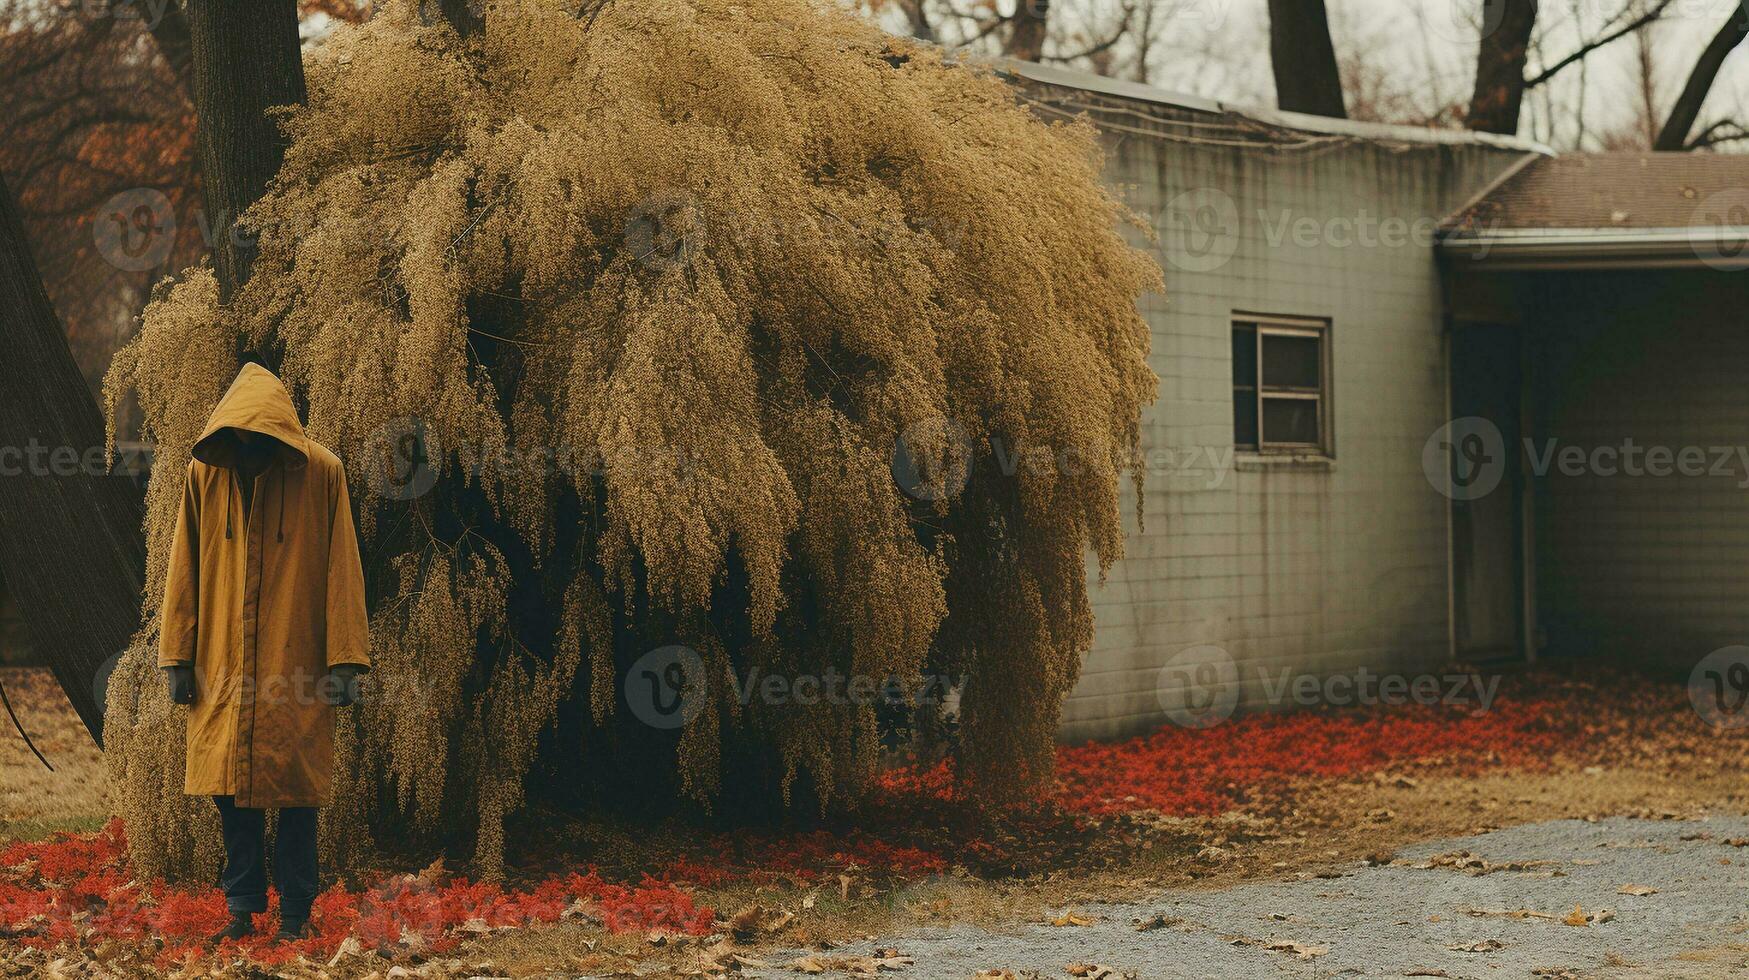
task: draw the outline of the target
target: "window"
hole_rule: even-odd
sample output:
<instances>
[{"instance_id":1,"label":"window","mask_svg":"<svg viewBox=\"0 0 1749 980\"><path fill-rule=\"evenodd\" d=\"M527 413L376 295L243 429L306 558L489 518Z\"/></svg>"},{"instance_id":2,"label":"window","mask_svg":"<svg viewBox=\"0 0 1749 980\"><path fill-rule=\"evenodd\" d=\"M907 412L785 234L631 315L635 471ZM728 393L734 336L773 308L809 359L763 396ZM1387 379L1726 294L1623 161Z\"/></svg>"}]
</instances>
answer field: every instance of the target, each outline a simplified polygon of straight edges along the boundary
<instances>
[{"instance_id":1,"label":"window","mask_svg":"<svg viewBox=\"0 0 1749 980\"><path fill-rule=\"evenodd\" d=\"M1247 315L1234 318L1232 336L1235 448L1257 452L1330 453L1328 321Z\"/></svg>"}]
</instances>

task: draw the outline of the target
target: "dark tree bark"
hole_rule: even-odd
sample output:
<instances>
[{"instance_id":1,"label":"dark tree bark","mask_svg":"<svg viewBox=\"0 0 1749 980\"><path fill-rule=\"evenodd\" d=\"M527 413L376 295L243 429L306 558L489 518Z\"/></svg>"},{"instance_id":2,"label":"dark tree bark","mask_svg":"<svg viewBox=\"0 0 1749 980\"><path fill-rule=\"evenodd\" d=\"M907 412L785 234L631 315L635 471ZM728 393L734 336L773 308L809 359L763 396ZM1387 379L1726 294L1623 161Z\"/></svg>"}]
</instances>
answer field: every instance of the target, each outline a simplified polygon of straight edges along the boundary
<instances>
[{"instance_id":1,"label":"dark tree bark","mask_svg":"<svg viewBox=\"0 0 1749 980\"><path fill-rule=\"evenodd\" d=\"M64 330L46 294L10 190L0 181L0 502L0 570L14 596L31 637L94 739L101 741L102 709L99 687L107 661L120 654L139 625L144 559L138 489L125 477L108 475L105 424L68 346Z\"/></svg>"},{"instance_id":2,"label":"dark tree bark","mask_svg":"<svg viewBox=\"0 0 1749 980\"><path fill-rule=\"evenodd\" d=\"M1518 128L1523 96L1527 86L1525 72L1529 42L1538 15L1538 0L1504 0L1498 24L1484 21L1476 65L1476 78L1466 123L1470 130L1515 136Z\"/></svg>"},{"instance_id":3,"label":"dark tree bark","mask_svg":"<svg viewBox=\"0 0 1749 980\"><path fill-rule=\"evenodd\" d=\"M1740 3L1733 15L1720 29L1700 56L1665 124L1654 142L1653 150L1676 151L1688 149L1687 136L1694 125L1704 102L1724 61L1749 32L1749 3Z\"/></svg>"},{"instance_id":4,"label":"dark tree bark","mask_svg":"<svg viewBox=\"0 0 1749 980\"><path fill-rule=\"evenodd\" d=\"M302 103L306 97L295 0L187 0L186 15L193 48L192 94L198 117L197 142L206 211L221 299L226 301L247 280L255 249L252 237L245 237L237 224L238 216L260 197L282 163L286 142L268 109Z\"/></svg>"},{"instance_id":5,"label":"dark tree bark","mask_svg":"<svg viewBox=\"0 0 1749 980\"><path fill-rule=\"evenodd\" d=\"M1012 18L1012 28L1004 48L1004 54L1015 59L1038 62L1041 58L1047 34L1050 0L1017 0L1016 10Z\"/></svg>"},{"instance_id":6,"label":"dark tree bark","mask_svg":"<svg viewBox=\"0 0 1749 980\"><path fill-rule=\"evenodd\" d=\"M1330 35L1324 0L1269 0L1271 58L1276 84L1278 105L1280 109L1346 119L1341 79Z\"/></svg>"}]
</instances>

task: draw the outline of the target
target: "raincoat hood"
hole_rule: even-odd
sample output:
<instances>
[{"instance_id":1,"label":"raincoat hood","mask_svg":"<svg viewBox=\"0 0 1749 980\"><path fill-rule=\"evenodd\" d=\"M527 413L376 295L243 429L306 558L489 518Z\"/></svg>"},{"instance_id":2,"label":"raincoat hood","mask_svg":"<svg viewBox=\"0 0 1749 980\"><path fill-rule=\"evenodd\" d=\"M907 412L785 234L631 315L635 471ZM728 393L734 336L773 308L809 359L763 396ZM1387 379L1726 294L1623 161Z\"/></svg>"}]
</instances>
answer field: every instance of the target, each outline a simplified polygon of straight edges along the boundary
<instances>
[{"instance_id":1,"label":"raincoat hood","mask_svg":"<svg viewBox=\"0 0 1749 980\"><path fill-rule=\"evenodd\" d=\"M307 440L290 397L279 378L260 364L250 363L243 367L215 408L192 451L195 459L212 466L234 468L240 444L237 429L274 439L287 466L296 468L308 464Z\"/></svg>"}]
</instances>

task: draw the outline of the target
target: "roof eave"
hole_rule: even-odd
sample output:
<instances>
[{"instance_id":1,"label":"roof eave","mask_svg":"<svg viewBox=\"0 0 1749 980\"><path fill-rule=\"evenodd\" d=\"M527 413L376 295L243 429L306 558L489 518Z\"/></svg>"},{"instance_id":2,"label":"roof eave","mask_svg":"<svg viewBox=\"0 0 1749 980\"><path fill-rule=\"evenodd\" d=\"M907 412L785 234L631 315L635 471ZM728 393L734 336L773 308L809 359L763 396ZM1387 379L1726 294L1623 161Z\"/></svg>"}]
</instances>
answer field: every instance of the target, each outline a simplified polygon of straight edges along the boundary
<instances>
[{"instance_id":1,"label":"roof eave","mask_svg":"<svg viewBox=\"0 0 1749 980\"><path fill-rule=\"evenodd\" d=\"M1457 129L1442 129L1358 121L1232 104L1171 91L1135 82L1062 67L1006 58L990 59L997 72L1018 76L1039 83L1093 92L1108 96L1161 105L1184 110L1215 114L1231 114L1284 129L1370 140L1409 143L1480 146L1554 156L1556 151L1541 143L1523 138Z\"/></svg>"},{"instance_id":2,"label":"roof eave","mask_svg":"<svg viewBox=\"0 0 1749 980\"><path fill-rule=\"evenodd\" d=\"M1441 236L1438 248L1448 259L1461 259L1485 270L1675 268L1732 270L1749 268L1749 228L1734 227L1627 229L1511 229L1480 232L1447 232Z\"/></svg>"}]
</instances>

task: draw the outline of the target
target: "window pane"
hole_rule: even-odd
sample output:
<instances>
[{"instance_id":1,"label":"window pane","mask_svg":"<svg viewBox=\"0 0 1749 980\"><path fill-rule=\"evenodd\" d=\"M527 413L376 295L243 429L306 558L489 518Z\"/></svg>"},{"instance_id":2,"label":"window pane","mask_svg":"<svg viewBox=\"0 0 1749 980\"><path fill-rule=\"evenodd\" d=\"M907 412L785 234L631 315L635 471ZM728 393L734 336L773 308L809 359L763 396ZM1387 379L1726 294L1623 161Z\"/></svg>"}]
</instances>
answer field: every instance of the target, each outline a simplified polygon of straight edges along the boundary
<instances>
[{"instance_id":1,"label":"window pane","mask_svg":"<svg viewBox=\"0 0 1749 980\"><path fill-rule=\"evenodd\" d=\"M1320 339L1315 337L1287 336L1266 334L1263 338L1263 383L1267 386L1291 387L1316 389L1320 387L1321 371Z\"/></svg>"},{"instance_id":2,"label":"window pane","mask_svg":"<svg viewBox=\"0 0 1749 980\"><path fill-rule=\"evenodd\" d=\"M1263 437L1267 443L1285 443L1315 445L1319 443L1318 400L1307 398L1273 398L1266 395L1263 404Z\"/></svg>"},{"instance_id":3,"label":"window pane","mask_svg":"<svg viewBox=\"0 0 1749 980\"><path fill-rule=\"evenodd\" d=\"M1255 391L1247 389L1234 391L1235 445L1241 447L1256 448L1258 444L1258 432L1257 401Z\"/></svg>"},{"instance_id":4,"label":"window pane","mask_svg":"<svg viewBox=\"0 0 1749 980\"><path fill-rule=\"evenodd\" d=\"M1257 382L1256 365L1256 330L1253 324L1236 324L1233 329L1232 344L1233 383L1237 386L1255 386Z\"/></svg>"}]
</instances>

